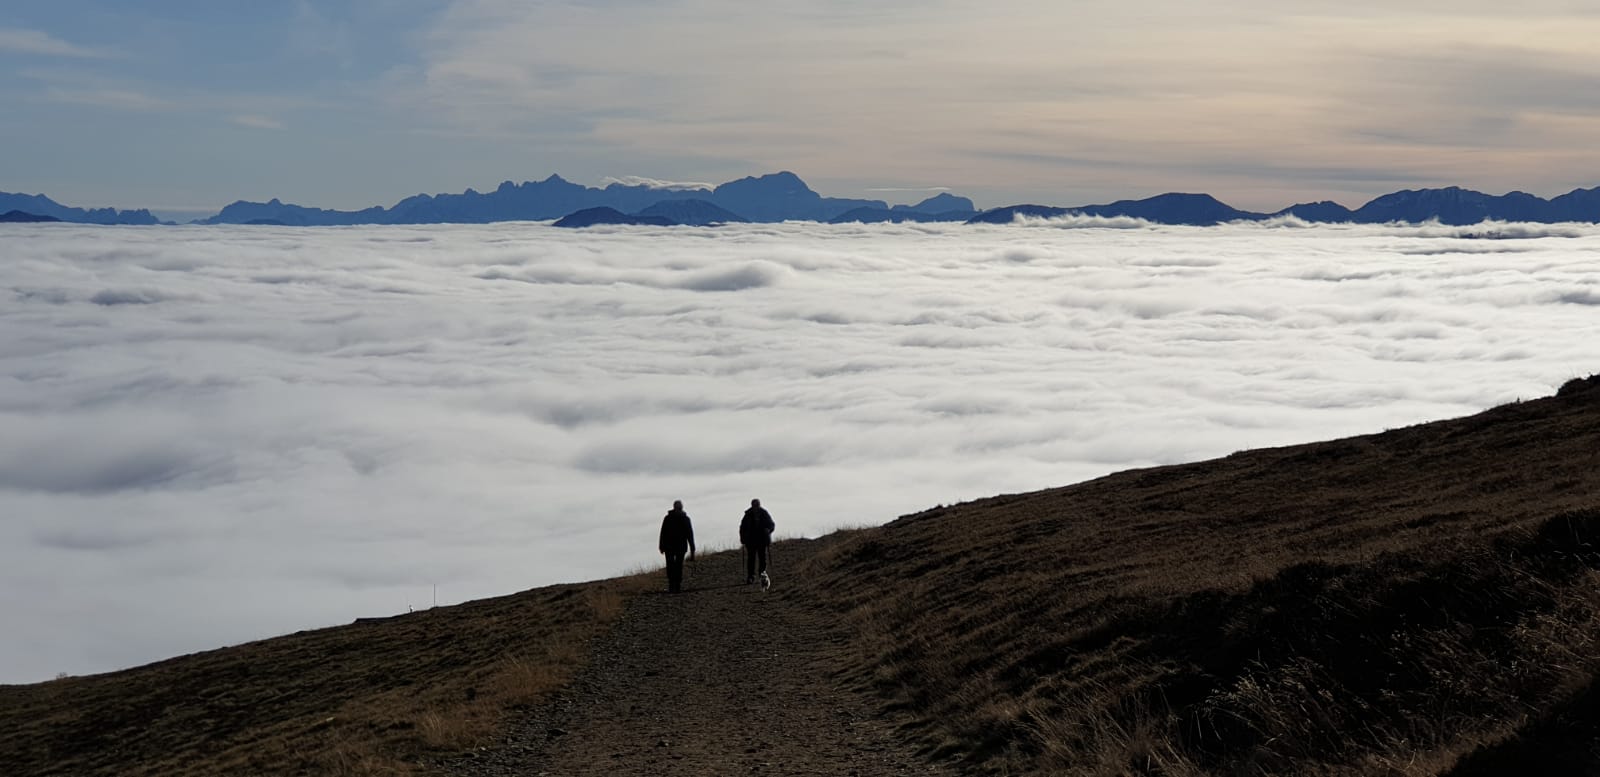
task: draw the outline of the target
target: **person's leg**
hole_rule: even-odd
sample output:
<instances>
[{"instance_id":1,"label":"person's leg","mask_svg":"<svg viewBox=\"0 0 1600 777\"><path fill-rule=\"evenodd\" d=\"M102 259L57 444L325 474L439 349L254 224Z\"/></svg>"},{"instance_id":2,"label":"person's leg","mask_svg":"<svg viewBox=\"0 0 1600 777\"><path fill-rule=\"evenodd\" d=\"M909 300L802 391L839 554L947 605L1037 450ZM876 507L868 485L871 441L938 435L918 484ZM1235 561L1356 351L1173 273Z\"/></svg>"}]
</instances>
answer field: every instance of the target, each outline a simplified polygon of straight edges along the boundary
<instances>
[{"instance_id":1,"label":"person's leg","mask_svg":"<svg viewBox=\"0 0 1600 777\"><path fill-rule=\"evenodd\" d=\"M666 563L669 588L669 592L677 592L681 590L681 585L684 555L680 554L676 554L668 553Z\"/></svg>"},{"instance_id":2,"label":"person's leg","mask_svg":"<svg viewBox=\"0 0 1600 777\"><path fill-rule=\"evenodd\" d=\"M758 558L759 566L759 573L766 573L768 565L768 556L769 546L765 545L757 546L756 554Z\"/></svg>"},{"instance_id":3,"label":"person's leg","mask_svg":"<svg viewBox=\"0 0 1600 777\"><path fill-rule=\"evenodd\" d=\"M759 551L758 547L746 545L745 548L745 558L746 584L753 582L756 574L756 556Z\"/></svg>"}]
</instances>

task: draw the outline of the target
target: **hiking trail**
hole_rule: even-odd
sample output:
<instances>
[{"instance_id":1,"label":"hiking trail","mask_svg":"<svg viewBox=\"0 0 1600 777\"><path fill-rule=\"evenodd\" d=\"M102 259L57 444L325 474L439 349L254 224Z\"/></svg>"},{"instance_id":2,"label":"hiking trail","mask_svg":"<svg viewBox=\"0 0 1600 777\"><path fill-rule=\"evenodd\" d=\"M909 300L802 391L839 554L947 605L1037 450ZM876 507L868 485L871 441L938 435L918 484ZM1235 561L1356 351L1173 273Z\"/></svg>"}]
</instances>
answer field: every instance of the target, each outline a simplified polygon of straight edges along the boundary
<instances>
[{"instance_id":1,"label":"hiking trail","mask_svg":"<svg viewBox=\"0 0 1600 777\"><path fill-rule=\"evenodd\" d=\"M837 775L947 775L955 772L922 756L873 699L844 687L835 676L847 634L829 614L807 605L805 586L784 576L811 543L790 541L777 546L772 589L764 594L758 584L745 585L740 552L711 554L686 564L684 593L667 595L664 572L658 589L634 597L612 631L595 642L586 668L548 701L517 716L499 745L452 757L440 764L444 773L459 777L503 777L511 775L728 774Z\"/></svg>"}]
</instances>

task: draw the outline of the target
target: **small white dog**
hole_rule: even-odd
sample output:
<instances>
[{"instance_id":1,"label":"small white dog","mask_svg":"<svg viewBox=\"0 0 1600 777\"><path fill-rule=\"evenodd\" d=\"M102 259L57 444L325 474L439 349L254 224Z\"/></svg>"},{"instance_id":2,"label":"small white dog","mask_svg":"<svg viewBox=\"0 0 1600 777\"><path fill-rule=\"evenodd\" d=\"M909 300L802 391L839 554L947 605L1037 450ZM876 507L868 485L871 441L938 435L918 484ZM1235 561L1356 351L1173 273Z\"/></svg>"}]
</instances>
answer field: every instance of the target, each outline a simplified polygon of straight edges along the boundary
<instances>
[{"instance_id":1,"label":"small white dog","mask_svg":"<svg viewBox=\"0 0 1600 777\"><path fill-rule=\"evenodd\" d=\"M771 581L767 572L764 571L760 573L760 586L764 593L766 591L770 588Z\"/></svg>"}]
</instances>

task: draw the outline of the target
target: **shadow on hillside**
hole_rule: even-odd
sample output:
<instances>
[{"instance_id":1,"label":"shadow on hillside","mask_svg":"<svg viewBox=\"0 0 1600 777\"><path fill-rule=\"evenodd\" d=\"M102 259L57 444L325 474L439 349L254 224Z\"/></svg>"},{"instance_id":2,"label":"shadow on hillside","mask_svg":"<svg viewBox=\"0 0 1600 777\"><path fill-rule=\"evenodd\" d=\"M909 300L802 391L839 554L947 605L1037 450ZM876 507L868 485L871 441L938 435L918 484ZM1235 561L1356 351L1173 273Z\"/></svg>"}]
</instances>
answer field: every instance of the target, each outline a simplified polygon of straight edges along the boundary
<instances>
[{"instance_id":1,"label":"shadow on hillside","mask_svg":"<svg viewBox=\"0 0 1600 777\"><path fill-rule=\"evenodd\" d=\"M1592 496L1600 486L1600 377L1571 382L1554 398L1502 406L1471 417L1310 445L1242 452L1215 461L1123 473L1054 491L1002 496L908 515L890 526L839 538L811 572L840 595L832 606L862 633L863 658L839 676L868 686L923 720L911 733L936 757L959 757L970 772L1087 775L1483 775L1513 771L1508 763L1542 764L1530 773L1600 773L1595 676L1600 670L1600 513Z\"/></svg>"},{"instance_id":2,"label":"shadow on hillside","mask_svg":"<svg viewBox=\"0 0 1600 777\"><path fill-rule=\"evenodd\" d=\"M1110 655L1127 667L1074 701L1037 708L1023 724L1041 752L1120 754L1116 761L1165 764L1147 773L1303 773L1314 764L1361 764L1377 771L1388 753L1439 751L1441 760L1507 739L1466 762L1452 777L1512 773L1580 773L1576 766L1600 763L1596 724L1594 635L1599 624L1600 510L1550 517L1529 536L1440 553L1436 558L1392 557L1357 565L1313 562L1292 565L1240 594L1206 591L1134 607L1064 641L1047 644L995 675L1002 693L1021 697L1041 675L1090 676ZM1497 724L1546 707L1524 729L1507 731Z\"/></svg>"},{"instance_id":3,"label":"shadow on hillside","mask_svg":"<svg viewBox=\"0 0 1600 777\"><path fill-rule=\"evenodd\" d=\"M1008 674L1020 678L1049 664L1069 670L1076 657L1100 653L1117 640L1136 640L1124 659L1153 670L1139 717L1170 717L1185 756L1207 771L1241 767L1270 772L1293 772L1311 763L1356 761L1362 753L1389 751L1398 742L1442 746L1464 729L1571 694L1593 682L1593 660L1573 649L1592 638L1600 597L1585 581L1600 560L1600 511L1551 517L1530 538L1448 553L1436 563L1414 557L1382 558L1363 565L1297 564L1239 595L1202 591L1113 619L1070 642L1048 648ZM1485 728L1478 736L1491 739L1500 732Z\"/></svg>"}]
</instances>

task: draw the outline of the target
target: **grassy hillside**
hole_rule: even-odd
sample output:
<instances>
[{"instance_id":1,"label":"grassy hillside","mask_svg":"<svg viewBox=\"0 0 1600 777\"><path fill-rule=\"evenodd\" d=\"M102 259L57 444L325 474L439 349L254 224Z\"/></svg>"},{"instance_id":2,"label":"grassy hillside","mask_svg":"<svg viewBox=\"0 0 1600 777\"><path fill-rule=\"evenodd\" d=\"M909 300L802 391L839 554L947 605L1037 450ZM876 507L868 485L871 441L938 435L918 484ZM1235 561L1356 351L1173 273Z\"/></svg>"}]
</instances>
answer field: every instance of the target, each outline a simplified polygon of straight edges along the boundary
<instances>
[{"instance_id":1,"label":"grassy hillside","mask_svg":"<svg viewBox=\"0 0 1600 777\"><path fill-rule=\"evenodd\" d=\"M1599 377L1570 382L1557 396L1495 408L1476 416L1318 444L1242 452L1219 460L1121 473L1074 486L935 509L774 551L808 607L820 608L848 635L838 679L919 722L906 731L935 759L957 759L966 772L1104 775L1434 775L1461 777L1507 773L1600 773L1600 643L1600 381ZM624 613L628 598L660 582L652 575L550 588L201 653L121 672L0 689L0 772L6 775L397 774L424 772L442 755L496 739L502 722L543 698L583 664L589 643Z\"/></svg>"},{"instance_id":2,"label":"grassy hillside","mask_svg":"<svg viewBox=\"0 0 1600 777\"><path fill-rule=\"evenodd\" d=\"M834 607L862 631L850 678L916 712L927 725L917 733L936 753L964 755L972 769L1067 774L1490 774L1497 763L1544 764L1547 773L1600 773L1595 685L1600 649L1600 379L1570 382L1557 397L1503 406L1472 417L1319 444L1243 452L1215 461L1121 473L1071 487L930 510L842 540L807 570L824 581Z\"/></svg>"},{"instance_id":3,"label":"grassy hillside","mask_svg":"<svg viewBox=\"0 0 1600 777\"><path fill-rule=\"evenodd\" d=\"M125 671L18 686L0 686L0 775L117 775L402 775L414 772L431 754L470 747L492 736L506 711L529 705L567 679L582 662L588 641L621 614L624 599L644 585L637 577L580 585L560 586L291 635L181 657Z\"/></svg>"}]
</instances>

